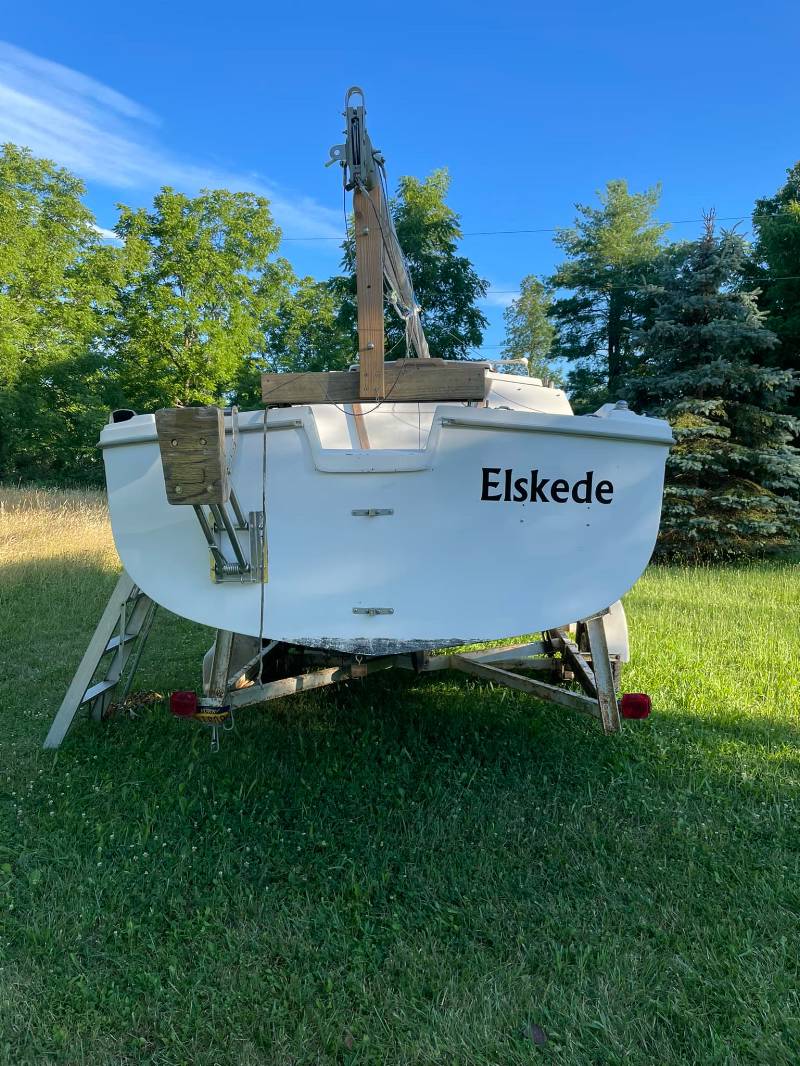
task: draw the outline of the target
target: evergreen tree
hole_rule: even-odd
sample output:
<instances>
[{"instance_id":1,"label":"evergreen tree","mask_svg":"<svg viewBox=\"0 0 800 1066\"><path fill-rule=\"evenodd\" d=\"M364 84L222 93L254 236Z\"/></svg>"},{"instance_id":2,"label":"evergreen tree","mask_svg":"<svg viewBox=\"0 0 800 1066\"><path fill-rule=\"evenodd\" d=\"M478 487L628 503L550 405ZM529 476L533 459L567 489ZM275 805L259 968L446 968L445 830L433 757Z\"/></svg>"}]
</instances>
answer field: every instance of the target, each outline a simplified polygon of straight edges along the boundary
<instances>
[{"instance_id":1,"label":"evergreen tree","mask_svg":"<svg viewBox=\"0 0 800 1066\"><path fill-rule=\"evenodd\" d=\"M476 303L487 293L487 282L481 279L468 259L457 254L458 243L462 236L459 216L445 203L451 180L445 168L432 172L423 182L410 176L400 178L397 197L391 200L389 207L422 314L422 320L431 356L448 359L466 359L481 344L487 320ZM355 246L351 236L345 243L342 265L346 275L331 280L331 288L341 301L337 323L341 334L349 336L352 353L357 353L356 323ZM392 310L386 314L386 350L393 353L391 358L404 356L404 326ZM341 338L332 340L334 349L343 342Z\"/></svg>"},{"instance_id":2,"label":"evergreen tree","mask_svg":"<svg viewBox=\"0 0 800 1066\"><path fill-rule=\"evenodd\" d=\"M28 150L7 144L0 153L0 477L47 478L98 478L101 471L95 444L104 419L102 350L119 267L118 252L102 243L92 214L81 201L85 186L77 177L47 160L35 158Z\"/></svg>"},{"instance_id":3,"label":"evergreen tree","mask_svg":"<svg viewBox=\"0 0 800 1066\"><path fill-rule=\"evenodd\" d=\"M753 250L751 277L760 288L759 305L768 315L767 322L770 329L777 335L779 343L769 354L769 363L788 369L800 369L800 161L787 171L787 180L773 197L757 200L753 216L753 226L756 237ZM800 414L800 391L795 391L791 408L793 414Z\"/></svg>"},{"instance_id":4,"label":"evergreen tree","mask_svg":"<svg viewBox=\"0 0 800 1066\"><path fill-rule=\"evenodd\" d=\"M631 337L642 321L642 289L650 277L667 225L652 220L660 195L660 185L641 193L630 193L624 180L610 181L599 195L600 208L578 204L574 228L559 230L554 241L568 256L549 281L554 289L571 290L571 295L555 299L550 313L557 330L552 355L576 364L568 378L574 404L580 409L594 409L599 403L620 397L626 377L633 371L638 353Z\"/></svg>"},{"instance_id":5,"label":"evergreen tree","mask_svg":"<svg viewBox=\"0 0 800 1066\"><path fill-rule=\"evenodd\" d=\"M793 372L764 364L778 340L765 326L753 292L742 291L739 284L748 250L742 237L732 232L714 233L713 216L709 218L703 238L683 246L679 259L675 254L664 256L660 281L651 290L656 305L652 321L636 338L645 355L641 375L629 383L636 405L671 421L677 442L669 458L660 544L664 553L721 558L787 547L797 539L800 528L800 454L790 443L798 422L780 410L793 386Z\"/></svg>"},{"instance_id":6,"label":"evergreen tree","mask_svg":"<svg viewBox=\"0 0 800 1066\"><path fill-rule=\"evenodd\" d=\"M528 365L528 375L552 381L560 377L548 361L555 331L548 315L552 302L552 295L546 286L532 274L522 279L519 296L506 308L503 315L506 331L502 357L525 360Z\"/></svg>"}]
</instances>

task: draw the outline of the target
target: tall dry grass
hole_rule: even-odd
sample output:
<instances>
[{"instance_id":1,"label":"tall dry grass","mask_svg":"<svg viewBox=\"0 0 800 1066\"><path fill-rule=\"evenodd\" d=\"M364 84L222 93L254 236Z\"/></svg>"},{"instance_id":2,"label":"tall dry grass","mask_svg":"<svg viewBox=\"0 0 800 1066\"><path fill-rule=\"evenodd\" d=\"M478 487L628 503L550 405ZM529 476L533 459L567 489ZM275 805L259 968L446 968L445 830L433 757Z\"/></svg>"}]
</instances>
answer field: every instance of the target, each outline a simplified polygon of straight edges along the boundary
<instances>
[{"instance_id":1,"label":"tall dry grass","mask_svg":"<svg viewBox=\"0 0 800 1066\"><path fill-rule=\"evenodd\" d=\"M65 561L71 559L82 563L90 560L104 570L118 567L118 562L112 539L105 494L98 490L48 488L0 485L0 567L12 566L16 568L36 565L44 560Z\"/></svg>"}]
</instances>

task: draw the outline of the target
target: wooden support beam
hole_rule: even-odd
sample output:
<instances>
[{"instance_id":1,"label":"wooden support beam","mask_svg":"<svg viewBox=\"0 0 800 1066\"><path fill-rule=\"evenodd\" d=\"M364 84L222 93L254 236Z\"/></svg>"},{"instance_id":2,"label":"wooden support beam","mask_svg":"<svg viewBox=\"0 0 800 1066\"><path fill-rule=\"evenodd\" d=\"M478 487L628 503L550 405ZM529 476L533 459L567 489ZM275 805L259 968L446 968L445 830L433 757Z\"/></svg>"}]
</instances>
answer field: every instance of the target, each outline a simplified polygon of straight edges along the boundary
<instances>
[{"instance_id":1,"label":"wooden support beam","mask_svg":"<svg viewBox=\"0 0 800 1066\"><path fill-rule=\"evenodd\" d=\"M597 688L596 681L593 671L582 654L576 642L572 640L568 630L557 630L553 632L558 636L564 657L574 671L576 678L588 696L597 698Z\"/></svg>"},{"instance_id":2,"label":"wooden support beam","mask_svg":"<svg viewBox=\"0 0 800 1066\"><path fill-rule=\"evenodd\" d=\"M465 361L443 361L431 359L412 359L385 364L385 398L390 402L418 402L469 401L484 400L486 393L485 364ZM267 373L262 375L262 400L268 404L288 404L357 403L362 397L359 375L348 371L334 371L313 373Z\"/></svg>"},{"instance_id":3,"label":"wooden support beam","mask_svg":"<svg viewBox=\"0 0 800 1066\"><path fill-rule=\"evenodd\" d=\"M360 447L365 450L369 450L371 446L367 429L365 422L363 409L361 403L354 403L352 406L352 412L356 431Z\"/></svg>"},{"instance_id":4,"label":"wooden support beam","mask_svg":"<svg viewBox=\"0 0 800 1066\"><path fill-rule=\"evenodd\" d=\"M228 694L227 699L232 707L241 707L293 695L360 677L398 665L399 656L389 656L379 658L367 659L360 663L353 662L348 664L316 670L303 674L236 690Z\"/></svg>"},{"instance_id":5,"label":"wooden support beam","mask_svg":"<svg viewBox=\"0 0 800 1066\"><path fill-rule=\"evenodd\" d=\"M598 717L601 716L597 701L581 694L573 692L496 667L457 655L448 656L451 667L526 693L537 698L545 700Z\"/></svg>"},{"instance_id":6,"label":"wooden support beam","mask_svg":"<svg viewBox=\"0 0 800 1066\"><path fill-rule=\"evenodd\" d=\"M384 367L383 266L384 244L381 228L382 214L382 188L379 180L368 194L355 188L353 199L356 257L357 310L359 365L359 398L383 398L385 394Z\"/></svg>"},{"instance_id":7,"label":"wooden support beam","mask_svg":"<svg viewBox=\"0 0 800 1066\"><path fill-rule=\"evenodd\" d=\"M180 505L225 504L230 495L225 448L224 415L220 408L209 406L163 409L156 412L155 419L167 498L169 504Z\"/></svg>"},{"instance_id":8,"label":"wooden support beam","mask_svg":"<svg viewBox=\"0 0 800 1066\"><path fill-rule=\"evenodd\" d=\"M603 617L597 616L585 621L592 659L592 665L597 691L597 700L604 733L614 733L620 730L621 724Z\"/></svg>"}]
</instances>

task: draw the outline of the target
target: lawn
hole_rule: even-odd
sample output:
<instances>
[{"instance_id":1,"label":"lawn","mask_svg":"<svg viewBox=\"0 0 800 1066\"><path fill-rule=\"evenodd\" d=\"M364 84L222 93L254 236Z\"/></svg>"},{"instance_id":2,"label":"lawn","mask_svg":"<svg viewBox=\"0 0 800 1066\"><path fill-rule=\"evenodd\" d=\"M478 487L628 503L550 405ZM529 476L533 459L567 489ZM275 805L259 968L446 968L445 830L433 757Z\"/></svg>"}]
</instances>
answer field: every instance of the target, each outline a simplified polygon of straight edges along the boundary
<instances>
[{"instance_id":1,"label":"lawn","mask_svg":"<svg viewBox=\"0 0 800 1066\"><path fill-rule=\"evenodd\" d=\"M117 563L100 495L0 489L0 707L0 1062L12 1064L433 1064L770 1064L800 1063L799 963L800 859L800 592L796 568L784 562L729 569L651 568L627 598L634 654L622 687L653 695L654 716L605 738L595 721L459 675L384 675L242 712L218 755L210 754L208 732L157 707L100 725L80 720L58 754L40 750L47 728L116 578ZM195 687L210 631L161 614L136 684L145 690Z\"/></svg>"}]
</instances>

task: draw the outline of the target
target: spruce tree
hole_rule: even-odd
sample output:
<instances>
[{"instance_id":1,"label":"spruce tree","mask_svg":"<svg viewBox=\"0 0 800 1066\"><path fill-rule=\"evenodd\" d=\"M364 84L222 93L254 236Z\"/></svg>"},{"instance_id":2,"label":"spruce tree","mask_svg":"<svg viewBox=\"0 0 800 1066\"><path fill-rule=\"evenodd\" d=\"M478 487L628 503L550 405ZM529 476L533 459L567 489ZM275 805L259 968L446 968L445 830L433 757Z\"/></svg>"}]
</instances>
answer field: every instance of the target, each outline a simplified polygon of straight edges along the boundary
<instances>
[{"instance_id":1,"label":"spruce tree","mask_svg":"<svg viewBox=\"0 0 800 1066\"><path fill-rule=\"evenodd\" d=\"M757 293L742 290L740 281L746 265L747 245L741 236L730 231L715 236L712 214L702 238L664 256L660 281L650 289L655 302L652 321L636 336L645 357L642 375L629 382L630 395L639 408L670 420L677 441L668 461L660 544L662 553L721 559L784 548L796 543L800 529L800 454L791 444L798 421L783 411L796 375L790 370L768 365L767 355L776 347L777 338L765 325L756 303Z\"/></svg>"},{"instance_id":2,"label":"spruce tree","mask_svg":"<svg viewBox=\"0 0 800 1066\"><path fill-rule=\"evenodd\" d=\"M770 354L769 363L788 369L800 369L800 161L787 171L787 180L774 196L757 200L753 216L753 226L755 237L750 275L761 290L758 300L760 308L768 314L767 323L777 336L780 343ZM800 415L800 388L794 394L787 409L791 414Z\"/></svg>"}]
</instances>

